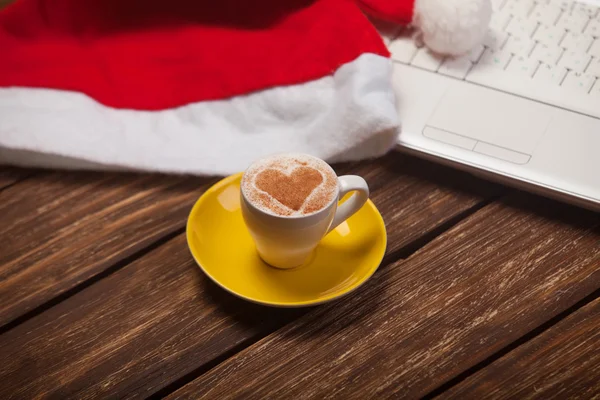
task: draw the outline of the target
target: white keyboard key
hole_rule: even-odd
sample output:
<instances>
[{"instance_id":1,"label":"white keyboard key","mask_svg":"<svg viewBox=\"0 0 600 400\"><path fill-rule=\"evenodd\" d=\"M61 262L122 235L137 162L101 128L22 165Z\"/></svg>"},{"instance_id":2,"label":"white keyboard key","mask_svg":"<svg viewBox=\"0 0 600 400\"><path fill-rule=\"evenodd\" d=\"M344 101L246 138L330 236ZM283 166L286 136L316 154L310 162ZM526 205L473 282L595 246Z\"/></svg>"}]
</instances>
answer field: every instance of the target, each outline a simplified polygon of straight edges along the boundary
<instances>
[{"instance_id":1,"label":"white keyboard key","mask_svg":"<svg viewBox=\"0 0 600 400\"><path fill-rule=\"evenodd\" d=\"M558 45L563 38L566 32L564 29L553 26L547 26L541 25L536 31L533 37L533 39L541 43L545 44L549 46L554 45Z\"/></svg>"},{"instance_id":2,"label":"white keyboard key","mask_svg":"<svg viewBox=\"0 0 600 400\"><path fill-rule=\"evenodd\" d=\"M471 68L473 64L471 62L467 57L461 57L457 58L449 58L445 60L439 69L438 73L460 79L464 79L468 72Z\"/></svg>"},{"instance_id":3,"label":"white keyboard key","mask_svg":"<svg viewBox=\"0 0 600 400\"><path fill-rule=\"evenodd\" d=\"M416 53L418 49L413 38L407 37L401 37L392 41L389 46L389 50L391 54L391 58L396 61L404 63L410 63L410 62Z\"/></svg>"},{"instance_id":4,"label":"white keyboard key","mask_svg":"<svg viewBox=\"0 0 600 400\"><path fill-rule=\"evenodd\" d=\"M535 60L522 56L514 56L510 61L505 71L512 73L529 77L532 77L538 66L539 62Z\"/></svg>"},{"instance_id":5,"label":"white keyboard key","mask_svg":"<svg viewBox=\"0 0 600 400\"><path fill-rule=\"evenodd\" d=\"M540 43L536 46L531 55L531 58L549 65L556 65L559 58L563 51L562 47L556 46L551 46L545 45Z\"/></svg>"},{"instance_id":6,"label":"white keyboard key","mask_svg":"<svg viewBox=\"0 0 600 400\"><path fill-rule=\"evenodd\" d=\"M593 39L591 36L581 33L567 32L567 33L560 45L564 48L570 50L578 50L582 52L587 52L591 45L592 45Z\"/></svg>"},{"instance_id":7,"label":"white keyboard key","mask_svg":"<svg viewBox=\"0 0 600 400\"><path fill-rule=\"evenodd\" d=\"M589 64L587 70L586 68L586 73L587 73L598 78L600 78L600 58L594 58L590 64Z\"/></svg>"},{"instance_id":8,"label":"white keyboard key","mask_svg":"<svg viewBox=\"0 0 600 400\"><path fill-rule=\"evenodd\" d=\"M565 75L567 74L567 70L562 67L552 66L545 64L541 64L538 68L534 76L534 80L544 84L560 85L564 79Z\"/></svg>"},{"instance_id":9,"label":"white keyboard key","mask_svg":"<svg viewBox=\"0 0 600 400\"><path fill-rule=\"evenodd\" d=\"M512 55L511 53L502 50L492 51L490 49L486 49L483 55L477 65L478 66L489 66L500 69L504 69L508 63Z\"/></svg>"},{"instance_id":10,"label":"white keyboard key","mask_svg":"<svg viewBox=\"0 0 600 400\"><path fill-rule=\"evenodd\" d=\"M574 50L579 50L585 52L589 49L595 39L590 35L583 33L567 32L560 45L565 49Z\"/></svg>"},{"instance_id":11,"label":"white keyboard key","mask_svg":"<svg viewBox=\"0 0 600 400\"><path fill-rule=\"evenodd\" d=\"M594 57L599 58L600 58L600 39L596 39L590 48L588 52L588 53Z\"/></svg>"},{"instance_id":12,"label":"white keyboard key","mask_svg":"<svg viewBox=\"0 0 600 400\"><path fill-rule=\"evenodd\" d=\"M548 4L554 5L562 9L562 10L569 11L572 9L573 5L573 1L571 0L549 0Z\"/></svg>"},{"instance_id":13,"label":"white keyboard key","mask_svg":"<svg viewBox=\"0 0 600 400\"><path fill-rule=\"evenodd\" d=\"M562 87L568 90L581 93L585 93L587 94L590 90L596 79L596 78L588 74L577 73L570 71L567 75L562 84Z\"/></svg>"},{"instance_id":14,"label":"white keyboard key","mask_svg":"<svg viewBox=\"0 0 600 400\"><path fill-rule=\"evenodd\" d=\"M599 8L591 5L580 3L576 3L573 8L573 12L578 12L586 14L588 17L593 18L598 14Z\"/></svg>"},{"instance_id":15,"label":"white keyboard key","mask_svg":"<svg viewBox=\"0 0 600 400\"><path fill-rule=\"evenodd\" d=\"M538 72L534 75L533 79L522 75L516 75L498 68L492 68L488 66L475 65L466 76L465 80L479 85L497 89L505 92L555 105L562 108L568 109L588 115L593 116L599 116L600 102L594 99L590 96L580 92L568 90L558 85L553 85L537 80Z\"/></svg>"},{"instance_id":16,"label":"white keyboard key","mask_svg":"<svg viewBox=\"0 0 600 400\"><path fill-rule=\"evenodd\" d=\"M468 59L473 62L477 62L485 49L483 45L476 45L467 55Z\"/></svg>"},{"instance_id":17,"label":"white keyboard key","mask_svg":"<svg viewBox=\"0 0 600 400\"><path fill-rule=\"evenodd\" d=\"M555 24L562 12L563 12L561 8L554 4L548 4L538 3L535 7L530 17L530 18L535 20L541 24L551 26Z\"/></svg>"},{"instance_id":18,"label":"white keyboard key","mask_svg":"<svg viewBox=\"0 0 600 400\"><path fill-rule=\"evenodd\" d=\"M536 42L527 37L522 37L510 36L502 50L515 54L522 55L529 55L531 52Z\"/></svg>"},{"instance_id":19,"label":"white keyboard key","mask_svg":"<svg viewBox=\"0 0 600 400\"><path fill-rule=\"evenodd\" d=\"M527 17L533 8L535 4L533 0L506 0L506 1L502 8L502 12L507 12L514 16Z\"/></svg>"},{"instance_id":20,"label":"white keyboard key","mask_svg":"<svg viewBox=\"0 0 600 400\"><path fill-rule=\"evenodd\" d=\"M594 19L589 21L589 23L585 29L585 34L592 36L596 38L600 38L600 20L598 19Z\"/></svg>"},{"instance_id":21,"label":"white keyboard key","mask_svg":"<svg viewBox=\"0 0 600 400\"><path fill-rule=\"evenodd\" d=\"M430 52L429 49L422 48L417 51L417 53L411 62L411 65L419 67L428 70L433 71L437 71L441 64L443 60L443 58Z\"/></svg>"},{"instance_id":22,"label":"white keyboard key","mask_svg":"<svg viewBox=\"0 0 600 400\"><path fill-rule=\"evenodd\" d=\"M505 29L512 17L509 13L499 12L497 12L493 14L489 24L490 29L492 29L498 31L504 31Z\"/></svg>"},{"instance_id":23,"label":"white keyboard key","mask_svg":"<svg viewBox=\"0 0 600 400\"><path fill-rule=\"evenodd\" d=\"M590 61L591 57L587 54L576 51L565 51L559 61L559 65L576 72L583 72L587 66Z\"/></svg>"},{"instance_id":24,"label":"white keyboard key","mask_svg":"<svg viewBox=\"0 0 600 400\"><path fill-rule=\"evenodd\" d=\"M537 21L523 17L513 17L510 21L506 28L506 32L514 36L522 37L526 37L528 38L532 36L534 32L538 25Z\"/></svg>"},{"instance_id":25,"label":"white keyboard key","mask_svg":"<svg viewBox=\"0 0 600 400\"><path fill-rule=\"evenodd\" d=\"M579 33L583 32L584 27L588 24L589 18L586 14L575 12L570 14L564 13L561 15L556 25L557 27L573 32Z\"/></svg>"},{"instance_id":26,"label":"white keyboard key","mask_svg":"<svg viewBox=\"0 0 600 400\"><path fill-rule=\"evenodd\" d=\"M483 40L483 45L493 50L497 50L501 48L507 40L509 36L505 32L497 30L489 30Z\"/></svg>"}]
</instances>

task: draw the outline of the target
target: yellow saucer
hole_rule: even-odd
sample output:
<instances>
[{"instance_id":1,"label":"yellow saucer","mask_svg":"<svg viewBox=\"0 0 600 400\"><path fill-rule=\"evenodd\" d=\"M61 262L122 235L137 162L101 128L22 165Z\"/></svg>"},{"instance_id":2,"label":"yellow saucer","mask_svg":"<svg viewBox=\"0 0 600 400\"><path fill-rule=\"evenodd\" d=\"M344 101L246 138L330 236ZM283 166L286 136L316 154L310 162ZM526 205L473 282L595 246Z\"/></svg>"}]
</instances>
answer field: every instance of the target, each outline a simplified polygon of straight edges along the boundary
<instances>
[{"instance_id":1,"label":"yellow saucer","mask_svg":"<svg viewBox=\"0 0 600 400\"><path fill-rule=\"evenodd\" d=\"M370 200L360 210L324 238L306 264L296 268L285 270L272 267L263 262L257 253L253 242L243 220L240 207L240 184L242 173L227 177L217 183L202 195L193 207L187 222L187 241L192 255L205 274L217 284L231 293L249 301L265 305L284 307L294 307L320 304L338 298L351 292L371 277L378 267L385 253L387 239L384 221L374 204Z\"/></svg>"}]
</instances>

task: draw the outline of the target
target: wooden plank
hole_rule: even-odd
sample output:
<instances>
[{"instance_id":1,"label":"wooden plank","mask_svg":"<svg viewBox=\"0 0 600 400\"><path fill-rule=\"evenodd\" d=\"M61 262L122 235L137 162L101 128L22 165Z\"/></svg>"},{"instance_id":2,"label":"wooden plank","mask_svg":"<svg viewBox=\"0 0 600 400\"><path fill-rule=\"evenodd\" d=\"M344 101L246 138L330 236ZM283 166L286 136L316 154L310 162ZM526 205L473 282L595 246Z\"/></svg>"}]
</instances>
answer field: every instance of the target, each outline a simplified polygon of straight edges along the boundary
<instances>
[{"instance_id":1,"label":"wooden plank","mask_svg":"<svg viewBox=\"0 0 600 400\"><path fill-rule=\"evenodd\" d=\"M209 284L190 258L184 235L179 236L115 273L3 335L0 344L0 398L88 398L141 397L151 393L188 371L190 365L201 365L222 353L223 349L236 345L277 323L280 318L292 315L294 310L274 310L244 303Z\"/></svg>"},{"instance_id":2,"label":"wooden plank","mask_svg":"<svg viewBox=\"0 0 600 400\"><path fill-rule=\"evenodd\" d=\"M307 310L281 310L256 306L234 298L212 284L202 275L189 254L183 236L173 240L4 334L0 342L0 358L9 361L0 367L0 399L13 392L34 397L45 394L62 398L111 397L140 397L152 394L247 343L254 341L281 326ZM339 173L358 173L366 177L371 185L373 196L388 224L388 228L401 243L410 243L422 234L482 201L481 192L494 192L497 188L469 178L463 183L437 185L434 179L439 176L449 183L464 176L440 167L408 158L399 161L391 156L378 161L338 166Z\"/></svg>"},{"instance_id":3,"label":"wooden plank","mask_svg":"<svg viewBox=\"0 0 600 400\"><path fill-rule=\"evenodd\" d=\"M160 238L183 227L190 208L209 182L205 179L165 176L100 173L55 173L35 177L0 193L0 214L4 217L0 229L0 322L0 326L10 322L104 270ZM499 187L468 176L418 160L391 155L378 161L339 165L336 169L341 173L357 173L365 176L371 186L374 200L383 211L387 224L395 228L390 230L388 253L393 252L499 191ZM438 175L445 175L444 186L435 182Z\"/></svg>"},{"instance_id":4,"label":"wooden plank","mask_svg":"<svg viewBox=\"0 0 600 400\"><path fill-rule=\"evenodd\" d=\"M441 398L454 398L463 399L467 398L524 399L545 399L592 398L600 394L600 300L597 298L538 336L512 351L443 394Z\"/></svg>"},{"instance_id":5,"label":"wooden plank","mask_svg":"<svg viewBox=\"0 0 600 400\"><path fill-rule=\"evenodd\" d=\"M208 184L209 180L184 177L145 175L69 172L36 175L0 192L0 214L3 220L0 229L0 327L77 285L170 233L183 228L190 207Z\"/></svg>"},{"instance_id":6,"label":"wooden plank","mask_svg":"<svg viewBox=\"0 0 600 400\"><path fill-rule=\"evenodd\" d=\"M526 195L520 195L506 201L496 202L484 208L407 259L386 267L370 284L346 300L317 309L235 355L174 393L172 398L376 398L399 397L418 398L494 353L575 303L600 286L600 215L587 212Z\"/></svg>"}]
</instances>

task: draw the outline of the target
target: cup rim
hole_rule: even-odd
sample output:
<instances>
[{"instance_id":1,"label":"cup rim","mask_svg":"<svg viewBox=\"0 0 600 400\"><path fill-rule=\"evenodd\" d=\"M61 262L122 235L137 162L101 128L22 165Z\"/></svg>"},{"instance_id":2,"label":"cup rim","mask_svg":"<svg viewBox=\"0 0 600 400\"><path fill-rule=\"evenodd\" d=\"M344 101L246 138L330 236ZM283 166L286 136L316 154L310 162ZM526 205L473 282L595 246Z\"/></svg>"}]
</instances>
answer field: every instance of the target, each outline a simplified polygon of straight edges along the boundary
<instances>
[{"instance_id":1,"label":"cup rim","mask_svg":"<svg viewBox=\"0 0 600 400\"><path fill-rule=\"evenodd\" d=\"M311 154L299 152L278 152L257 158L243 171L240 183L240 192L245 202L253 211L261 214L262 215L276 219L287 220L305 220L312 217L316 217L323 213L327 212L333 204L339 201L340 185L339 177L329 163L322 159ZM243 189L243 185L245 174L252 165L261 160L277 156L279 155L284 155L288 156L298 155L307 157L321 161L326 164L326 165L336 178L338 189L336 195L332 198L328 204L321 209L313 213L305 215L297 215L285 216L267 212L260 209L253 204L246 196Z\"/></svg>"}]
</instances>

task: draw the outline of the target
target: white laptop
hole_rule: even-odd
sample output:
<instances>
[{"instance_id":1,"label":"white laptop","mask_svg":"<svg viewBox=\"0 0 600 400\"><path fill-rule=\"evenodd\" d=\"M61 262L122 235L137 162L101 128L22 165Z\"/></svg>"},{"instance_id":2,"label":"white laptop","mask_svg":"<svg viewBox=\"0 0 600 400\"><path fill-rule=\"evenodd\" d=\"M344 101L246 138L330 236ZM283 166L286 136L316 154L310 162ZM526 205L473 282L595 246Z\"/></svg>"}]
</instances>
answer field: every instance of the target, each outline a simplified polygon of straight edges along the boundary
<instances>
[{"instance_id":1,"label":"white laptop","mask_svg":"<svg viewBox=\"0 0 600 400\"><path fill-rule=\"evenodd\" d=\"M486 42L464 57L443 59L431 54L405 33L386 38L394 63L394 87L397 92L402 126L398 141L398 149L462 168L479 175L595 210L600 210L600 8L598 3L557 0L493 0L494 12Z\"/></svg>"}]
</instances>

